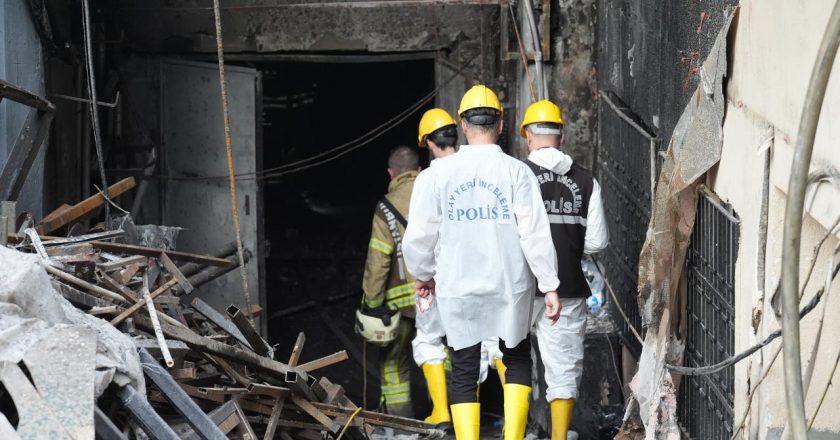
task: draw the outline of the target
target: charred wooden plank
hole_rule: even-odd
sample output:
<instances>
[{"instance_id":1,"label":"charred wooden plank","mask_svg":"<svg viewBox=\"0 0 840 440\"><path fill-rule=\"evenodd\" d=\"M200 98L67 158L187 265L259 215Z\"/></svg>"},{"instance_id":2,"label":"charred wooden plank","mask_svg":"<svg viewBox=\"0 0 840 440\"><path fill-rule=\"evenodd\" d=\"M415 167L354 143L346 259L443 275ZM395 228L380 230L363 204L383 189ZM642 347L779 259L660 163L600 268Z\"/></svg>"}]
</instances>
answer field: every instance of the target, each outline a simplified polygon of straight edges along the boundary
<instances>
[{"instance_id":1,"label":"charred wooden plank","mask_svg":"<svg viewBox=\"0 0 840 440\"><path fill-rule=\"evenodd\" d=\"M49 219L42 220L36 227L37 232L41 235L47 234L85 216L106 203L105 197L101 193L97 193L58 215ZM108 198L115 198L133 188L137 184L132 176L119 181L108 187L107 192Z\"/></svg>"}]
</instances>

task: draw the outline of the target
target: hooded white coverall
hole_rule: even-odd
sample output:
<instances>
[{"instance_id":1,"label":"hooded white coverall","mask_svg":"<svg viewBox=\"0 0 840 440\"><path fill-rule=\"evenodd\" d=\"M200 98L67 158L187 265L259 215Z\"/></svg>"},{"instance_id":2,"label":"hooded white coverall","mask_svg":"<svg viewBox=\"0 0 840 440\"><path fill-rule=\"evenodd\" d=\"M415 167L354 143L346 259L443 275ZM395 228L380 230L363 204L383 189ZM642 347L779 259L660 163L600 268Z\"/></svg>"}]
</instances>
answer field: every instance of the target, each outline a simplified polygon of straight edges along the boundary
<instances>
[{"instance_id":1,"label":"hooded white coverall","mask_svg":"<svg viewBox=\"0 0 840 440\"><path fill-rule=\"evenodd\" d=\"M535 298L533 305L533 328L536 335L545 370L546 390L546 400L550 402L556 399L576 399L583 367L584 344L587 310L584 298L565 298L561 297L561 316L554 325L543 316L545 305L542 298ZM585 225L586 229L583 250L584 254L598 253L607 247L609 239L598 182L593 179L592 191L589 199ZM531 152L528 159L533 163L560 175L566 175L572 167L572 158L555 148L541 148Z\"/></svg>"},{"instance_id":2,"label":"hooded white coverall","mask_svg":"<svg viewBox=\"0 0 840 440\"><path fill-rule=\"evenodd\" d=\"M412 207L403 244L403 251L408 271L421 280L436 279L435 299L449 346L456 350L473 346L491 337L500 337L510 349L515 347L529 332L534 293L534 275L542 292L557 290L559 283L556 273L556 256L547 218L536 178L526 164L505 154L498 145L466 145L438 165L434 173L416 183L411 200ZM435 249L440 241L440 253L436 260Z\"/></svg>"},{"instance_id":3,"label":"hooded white coverall","mask_svg":"<svg viewBox=\"0 0 840 440\"><path fill-rule=\"evenodd\" d=\"M425 364L439 364L445 362L447 354L444 342L445 334L440 318L439 310L434 301L428 310L422 312L417 308L416 313L416 335L412 342L412 349L414 360L419 367ZM498 348L498 338L492 338L482 342L482 358L479 384L487 378L488 370L497 358L501 359L501 353ZM437 168L447 157L431 160L429 169L422 171L415 181L415 187L418 183L423 186L423 181L430 178ZM435 249L436 262L439 255L440 241Z\"/></svg>"}]
</instances>

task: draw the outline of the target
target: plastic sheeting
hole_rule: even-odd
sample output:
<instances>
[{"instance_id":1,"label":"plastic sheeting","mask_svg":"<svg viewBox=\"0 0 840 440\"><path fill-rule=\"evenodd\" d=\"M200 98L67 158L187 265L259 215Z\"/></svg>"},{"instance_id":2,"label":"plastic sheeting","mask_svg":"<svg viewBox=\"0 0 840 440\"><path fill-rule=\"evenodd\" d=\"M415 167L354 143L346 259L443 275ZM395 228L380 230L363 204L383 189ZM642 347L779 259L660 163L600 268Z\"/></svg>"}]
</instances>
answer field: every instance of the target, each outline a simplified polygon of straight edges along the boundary
<instances>
[{"instance_id":1,"label":"plastic sheeting","mask_svg":"<svg viewBox=\"0 0 840 440\"><path fill-rule=\"evenodd\" d=\"M121 385L131 384L142 393L146 389L135 346L131 340L107 322L78 310L55 291L38 257L32 254L25 254L0 246L0 378L13 398L21 418L17 434L22 438L65 438L90 439L94 437L93 418L95 401L112 382ZM21 363L28 370L34 386L19 371Z\"/></svg>"},{"instance_id":2,"label":"plastic sheeting","mask_svg":"<svg viewBox=\"0 0 840 440\"><path fill-rule=\"evenodd\" d=\"M723 79L726 73L727 35L734 13L730 13L699 73L700 79L698 86L675 127L656 187L656 196L646 241L642 249L639 262L639 303L643 320L647 327L637 374L629 384L634 395L627 416L634 415L636 410L645 430L645 439L680 440L676 411L676 389L672 376L666 369L666 364L681 364L685 344L676 338L675 330L680 314L677 289L684 265L685 257L696 214L697 188L703 175L719 161L722 147L722 128L725 105L723 93Z\"/></svg>"}]
</instances>

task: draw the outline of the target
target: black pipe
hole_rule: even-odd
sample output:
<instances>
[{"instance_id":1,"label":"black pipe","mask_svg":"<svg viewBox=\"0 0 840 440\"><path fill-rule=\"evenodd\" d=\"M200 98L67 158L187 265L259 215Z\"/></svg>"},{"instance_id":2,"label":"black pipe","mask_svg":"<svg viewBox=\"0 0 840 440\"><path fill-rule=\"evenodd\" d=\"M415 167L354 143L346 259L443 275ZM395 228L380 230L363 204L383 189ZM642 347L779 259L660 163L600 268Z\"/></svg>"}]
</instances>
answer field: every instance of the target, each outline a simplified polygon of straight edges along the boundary
<instances>
[{"instance_id":1,"label":"black pipe","mask_svg":"<svg viewBox=\"0 0 840 440\"><path fill-rule=\"evenodd\" d=\"M236 253L236 247L235 243L230 243L208 254L218 258L227 258ZM208 266L195 263L187 263L187 264L180 266L179 269L184 276L188 277L193 275L206 268Z\"/></svg>"},{"instance_id":2,"label":"black pipe","mask_svg":"<svg viewBox=\"0 0 840 440\"><path fill-rule=\"evenodd\" d=\"M98 406L94 406L95 411L94 414L95 438L99 440L127 440L127 439L111 420Z\"/></svg>"},{"instance_id":3,"label":"black pipe","mask_svg":"<svg viewBox=\"0 0 840 440\"><path fill-rule=\"evenodd\" d=\"M153 440L179 440L179 438L171 428L154 410L149 404L145 397L139 394L131 385L121 387L117 388L117 394L124 407L127 409L130 415L138 424L143 431Z\"/></svg>"},{"instance_id":4,"label":"black pipe","mask_svg":"<svg viewBox=\"0 0 840 440\"><path fill-rule=\"evenodd\" d=\"M226 436L179 385L165 369L161 367L157 360L149 354L146 349L140 347L138 351L142 368L145 374L155 385L178 412L185 418L187 422L201 438L209 440L227 440Z\"/></svg>"}]
</instances>

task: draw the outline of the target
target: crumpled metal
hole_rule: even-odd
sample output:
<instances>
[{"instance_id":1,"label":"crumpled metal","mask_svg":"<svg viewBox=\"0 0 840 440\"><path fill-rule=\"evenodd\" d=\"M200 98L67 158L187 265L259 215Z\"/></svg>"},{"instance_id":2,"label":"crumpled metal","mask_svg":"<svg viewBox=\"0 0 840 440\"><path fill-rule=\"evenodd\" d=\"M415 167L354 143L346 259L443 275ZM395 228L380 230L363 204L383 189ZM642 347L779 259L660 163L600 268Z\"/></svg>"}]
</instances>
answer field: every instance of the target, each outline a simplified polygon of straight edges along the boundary
<instances>
[{"instance_id":1,"label":"crumpled metal","mask_svg":"<svg viewBox=\"0 0 840 440\"><path fill-rule=\"evenodd\" d=\"M685 345L676 337L676 328L681 312L678 308L678 288L695 219L698 191L701 177L720 160L723 138L723 123L725 104L723 81L727 67L727 36L734 12L729 15L700 71L700 81L698 86L675 127L657 182L651 219L639 261L639 306L643 322L647 328L637 373L629 384L634 396L625 415L625 425L630 418L637 418L645 427L645 439L680 440L676 411L677 407L676 386L666 364L681 364ZM631 438L620 435L615 438Z\"/></svg>"}]
</instances>

